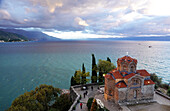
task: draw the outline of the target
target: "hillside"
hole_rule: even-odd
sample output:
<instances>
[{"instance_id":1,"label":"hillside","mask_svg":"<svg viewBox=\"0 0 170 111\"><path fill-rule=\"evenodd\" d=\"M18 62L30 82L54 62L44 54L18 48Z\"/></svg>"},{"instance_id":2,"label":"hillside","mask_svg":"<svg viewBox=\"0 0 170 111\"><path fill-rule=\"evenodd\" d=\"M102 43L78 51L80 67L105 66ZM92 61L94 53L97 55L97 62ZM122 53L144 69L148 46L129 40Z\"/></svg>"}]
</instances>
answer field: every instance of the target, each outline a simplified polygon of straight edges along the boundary
<instances>
[{"instance_id":1,"label":"hillside","mask_svg":"<svg viewBox=\"0 0 170 111\"><path fill-rule=\"evenodd\" d=\"M29 31L14 29L0 29L6 32L10 32L15 33L22 35L26 37L31 41L56 41L61 40L61 39L50 36L48 36L48 35L43 33L39 31Z\"/></svg>"},{"instance_id":2,"label":"hillside","mask_svg":"<svg viewBox=\"0 0 170 111\"><path fill-rule=\"evenodd\" d=\"M0 41L8 42L19 41L27 41L29 40L25 37L21 35L15 33L7 32L0 30Z\"/></svg>"}]
</instances>

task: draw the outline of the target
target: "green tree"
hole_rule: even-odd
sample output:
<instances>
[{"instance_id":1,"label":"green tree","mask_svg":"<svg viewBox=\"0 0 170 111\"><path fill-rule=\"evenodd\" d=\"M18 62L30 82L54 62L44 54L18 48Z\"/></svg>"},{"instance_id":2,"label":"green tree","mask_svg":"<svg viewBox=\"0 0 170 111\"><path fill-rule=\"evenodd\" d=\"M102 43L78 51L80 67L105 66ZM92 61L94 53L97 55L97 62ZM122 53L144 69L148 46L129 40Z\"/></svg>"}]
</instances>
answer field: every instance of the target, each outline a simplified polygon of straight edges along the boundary
<instances>
[{"instance_id":1,"label":"green tree","mask_svg":"<svg viewBox=\"0 0 170 111\"><path fill-rule=\"evenodd\" d=\"M93 83L97 83L97 69L96 60L94 54L92 54L92 71L91 82Z\"/></svg>"},{"instance_id":2,"label":"green tree","mask_svg":"<svg viewBox=\"0 0 170 111\"><path fill-rule=\"evenodd\" d=\"M60 97L56 98L56 102L54 103L52 107L56 109L58 110L57 111L59 111L68 111L69 109L72 104L70 101L72 101L70 99L70 95L68 94L62 94ZM57 110L54 110L55 111L56 111Z\"/></svg>"},{"instance_id":3,"label":"green tree","mask_svg":"<svg viewBox=\"0 0 170 111\"><path fill-rule=\"evenodd\" d=\"M85 69L84 64L83 62L82 69L82 77L81 75L82 79L82 83L80 84L86 84L86 76L85 71L86 73Z\"/></svg>"},{"instance_id":4,"label":"green tree","mask_svg":"<svg viewBox=\"0 0 170 111\"><path fill-rule=\"evenodd\" d=\"M110 71L116 67L113 65L114 64L109 61L99 59L98 65L99 75L98 80L99 78L99 82L103 82L104 79L103 74L105 74L109 72Z\"/></svg>"},{"instance_id":5,"label":"green tree","mask_svg":"<svg viewBox=\"0 0 170 111\"><path fill-rule=\"evenodd\" d=\"M32 92L27 92L22 95L21 95L15 99L12 103L12 104L8 110L9 111L36 111L34 110L39 111L48 111L51 107L51 105L50 105L52 101L54 101L57 97L58 99L58 97L61 92L62 91L58 88L54 88L53 86L49 85L40 85L40 86L35 88L35 90L30 91Z\"/></svg>"},{"instance_id":6,"label":"green tree","mask_svg":"<svg viewBox=\"0 0 170 111\"><path fill-rule=\"evenodd\" d=\"M73 75L71 78L71 86L77 85L76 84L76 80L75 82Z\"/></svg>"},{"instance_id":7,"label":"green tree","mask_svg":"<svg viewBox=\"0 0 170 111\"><path fill-rule=\"evenodd\" d=\"M167 92L167 94L170 98L170 86Z\"/></svg>"},{"instance_id":8,"label":"green tree","mask_svg":"<svg viewBox=\"0 0 170 111\"><path fill-rule=\"evenodd\" d=\"M97 111L97 104L96 99L93 99L93 100L90 111Z\"/></svg>"},{"instance_id":9,"label":"green tree","mask_svg":"<svg viewBox=\"0 0 170 111\"><path fill-rule=\"evenodd\" d=\"M89 72L87 72L83 73L81 70L77 70L75 75L74 79L76 82L76 84L81 84L79 83L85 84L90 81L88 80L90 79L88 79L84 77L89 77L89 75L90 77Z\"/></svg>"},{"instance_id":10,"label":"green tree","mask_svg":"<svg viewBox=\"0 0 170 111\"><path fill-rule=\"evenodd\" d=\"M107 56L107 62L108 60L111 64L111 59L108 57Z\"/></svg>"},{"instance_id":11,"label":"green tree","mask_svg":"<svg viewBox=\"0 0 170 111\"><path fill-rule=\"evenodd\" d=\"M162 83L162 78L160 78L154 73L152 73L150 77L153 82L155 82L155 86L156 90L158 86L159 88Z\"/></svg>"},{"instance_id":12,"label":"green tree","mask_svg":"<svg viewBox=\"0 0 170 111\"><path fill-rule=\"evenodd\" d=\"M91 104L92 106L93 100L95 98L89 98L87 104L88 110L92 109L91 108Z\"/></svg>"},{"instance_id":13,"label":"green tree","mask_svg":"<svg viewBox=\"0 0 170 111\"><path fill-rule=\"evenodd\" d=\"M99 79L98 77L99 82L103 82L104 79L103 74L104 74L101 69L100 67L99 69Z\"/></svg>"}]
</instances>

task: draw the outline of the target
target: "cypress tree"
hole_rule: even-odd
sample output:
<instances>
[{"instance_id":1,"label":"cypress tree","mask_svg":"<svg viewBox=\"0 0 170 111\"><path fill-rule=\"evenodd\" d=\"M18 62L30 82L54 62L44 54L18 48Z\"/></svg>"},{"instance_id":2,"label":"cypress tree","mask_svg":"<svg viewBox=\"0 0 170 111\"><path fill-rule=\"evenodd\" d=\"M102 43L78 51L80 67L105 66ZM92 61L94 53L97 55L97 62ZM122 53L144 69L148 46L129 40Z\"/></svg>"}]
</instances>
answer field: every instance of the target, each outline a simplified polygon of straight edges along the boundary
<instances>
[{"instance_id":1,"label":"cypress tree","mask_svg":"<svg viewBox=\"0 0 170 111\"><path fill-rule=\"evenodd\" d=\"M104 79L102 69L101 71L101 66L99 69L99 82L103 82Z\"/></svg>"},{"instance_id":2,"label":"cypress tree","mask_svg":"<svg viewBox=\"0 0 170 111\"><path fill-rule=\"evenodd\" d=\"M85 69L84 64L83 62L82 69L82 73L85 73Z\"/></svg>"},{"instance_id":3,"label":"cypress tree","mask_svg":"<svg viewBox=\"0 0 170 111\"><path fill-rule=\"evenodd\" d=\"M86 84L86 77L84 64L83 62L82 69L82 84Z\"/></svg>"},{"instance_id":4,"label":"cypress tree","mask_svg":"<svg viewBox=\"0 0 170 111\"><path fill-rule=\"evenodd\" d=\"M93 53L92 55L92 73L91 82L93 83L97 83L97 67L95 57Z\"/></svg>"},{"instance_id":5,"label":"cypress tree","mask_svg":"<svg viewBox=\"0 0 170 111\"><path fill-rule=\"evenodd\" d=\"M73 75L71 78L71 86L76 85Z\"/></svg>"},{"instance_id":6,"label":"cypress tree","mask_svg":"<svg viewBox=\"0 0 170 111\"><path fill-rule=\"evenodd\" d=\"M108 57L107 56L107 62L108 60L111 64L111 59Z\"/></svg>"}]
</instances>

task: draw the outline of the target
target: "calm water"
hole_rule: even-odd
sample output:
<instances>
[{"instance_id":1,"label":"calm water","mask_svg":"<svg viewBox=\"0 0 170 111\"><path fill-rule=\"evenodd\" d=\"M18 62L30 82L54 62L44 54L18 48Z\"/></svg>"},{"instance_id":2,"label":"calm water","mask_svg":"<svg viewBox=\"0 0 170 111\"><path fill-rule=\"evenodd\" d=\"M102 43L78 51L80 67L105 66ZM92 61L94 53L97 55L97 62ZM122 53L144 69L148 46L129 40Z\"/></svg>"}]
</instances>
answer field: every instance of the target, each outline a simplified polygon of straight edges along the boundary
<instances>
[{"instance_id":1,"label":"calm water","mask_svg":"<svg viewBox=\"0 0 170 111\"><path fill-rule=\"evenodd\" d=\"M170 42L157 42L125 41L112 41L98 42L76 41L73 42L37 42L15 43L0 43L0 109L3 110L9 107L11 103L16 97L25 92L32 90L37 86L41 84L47 84L52 85L56 87L63 88L69 88L70 84L70 79L73 74L75 70L81 69L82 63L85 63L86 70L89 71L91 70L91 54L94 53L97 59L105 59L109 56L115 65L117 58L124 56L129 51L129 55L138 59L138 63L137 68L144 69L148 70L148 72L157 74L164 79L162 80L168 83L170 80ZM147 48L150 44L153 48Z\"/></svg>"}]
</instances>

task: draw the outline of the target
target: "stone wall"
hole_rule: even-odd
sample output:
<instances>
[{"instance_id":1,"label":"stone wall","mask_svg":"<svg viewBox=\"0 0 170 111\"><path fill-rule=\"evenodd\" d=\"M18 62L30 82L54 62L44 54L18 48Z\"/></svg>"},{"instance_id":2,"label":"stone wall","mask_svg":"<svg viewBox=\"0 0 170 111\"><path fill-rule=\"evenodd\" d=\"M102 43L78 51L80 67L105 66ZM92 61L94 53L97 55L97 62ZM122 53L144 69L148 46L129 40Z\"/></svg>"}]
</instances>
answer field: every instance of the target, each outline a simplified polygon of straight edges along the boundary
<instances>
[{"instance_id":1,"label":"stone wall","mask_svg":"<svg viewBox=\"0 0 170 111\"><path fill-rule=\"evenodd\" d=\"M115 85L115 81L110 79L105 78L105 84L104 97L106 100L113 100L114 99L115 87L114 89Z\"/></svg>"},{"instance_id":2,"label":"stone wall","mask_svg":"<svg viewBox=\"0 0 170 111\"><path fill-rule=\"evenodd\" d=\"M117 102L122 102L126 101L127 95L127 88L121 88L119 89L118 90L118 95L119 101Z\"/></svg>"},{"instance_id":3,"label":"stone wall","mask_svg":"<svg viewBox=\"0 0 170 111\"><path fill-rule=\"evenodd\" d=\"M153 99L154 93L154 84L152 85L144 85L143 88L143 92L142 90L143 95L143 99Z\"/></svg>"}]
</instances>

